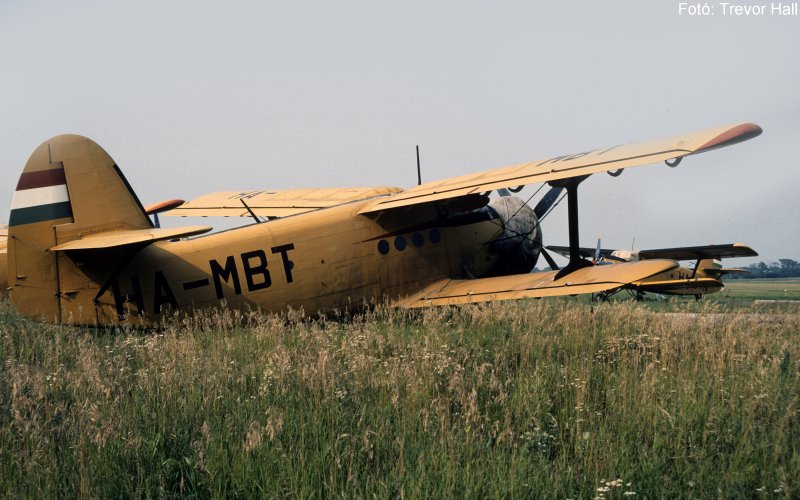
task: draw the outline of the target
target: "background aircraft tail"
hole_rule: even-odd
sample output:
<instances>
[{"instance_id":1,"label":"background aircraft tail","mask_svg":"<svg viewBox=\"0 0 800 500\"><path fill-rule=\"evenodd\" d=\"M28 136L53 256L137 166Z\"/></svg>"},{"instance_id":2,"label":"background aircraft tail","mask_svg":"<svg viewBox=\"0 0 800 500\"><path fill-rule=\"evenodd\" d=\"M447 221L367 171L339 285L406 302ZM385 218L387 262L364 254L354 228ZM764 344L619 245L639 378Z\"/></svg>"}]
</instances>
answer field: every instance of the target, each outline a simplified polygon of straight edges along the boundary
<instances>
[{"instance_id":1,"label":"background aircraft tail","mask_svg":"<svg viewBox=\"0 0 800 500\"><path fill-rule=\"evenodd\" d=\"M65 314L95 316L95 311L74 310L69 303L80 294L96 294L100 286L96 280L97 276L108 275L115 259L102 259L90 269L84 268L81 259L50 250L55 246L96 233L118 229L143 229L153 227L140 203L112 158L92 140L76 135L61 135L46 141L33 152L19 179L12 203L8 231L8 283L11 300L22 314L52 321L86 323L85 319L65 317Z\"/></svg>"},{"instance_id":2,"label":"background aircraft tail","mask_svg":"<svg viewBox=\"0 0 800 500\"><path fill-rule=\"evenodd\" d=\"M750 272L745 269L737 268L723 268L721 261L716 259L703 259L698 262L696 276L699 277L706 277L715 279L719 279L726 274L746 274Z\"/></svg>"},{"instance_id":3,"label":"background aircraft tail","mask_svg":"<svg viewBox=\"0 0 800 500\"><path fill-rule=\"evenodd\" d=\"M702 259L698 261L696 267L696 271L695 273L696 277L710 277L717 278L719 274L718 270L722 268L722 262L716 259Z\"/></svg>"}]
</instances>

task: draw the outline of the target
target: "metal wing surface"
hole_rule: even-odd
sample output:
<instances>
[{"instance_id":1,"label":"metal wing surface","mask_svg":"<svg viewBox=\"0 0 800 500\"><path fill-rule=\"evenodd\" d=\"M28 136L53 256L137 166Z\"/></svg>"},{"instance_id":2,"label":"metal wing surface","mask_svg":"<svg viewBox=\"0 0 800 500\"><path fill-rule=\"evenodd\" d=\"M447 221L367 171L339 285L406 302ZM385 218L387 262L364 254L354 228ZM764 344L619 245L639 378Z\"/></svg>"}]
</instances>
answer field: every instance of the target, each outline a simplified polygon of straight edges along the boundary
<instances>
[{"instance_id":1,"label":"metal wing surface","mask_svg":"<svg viewBox=\"0 0 800 500\"><path fill-rule=\"evenodd\" d=\"M602 172L628 168L687 156L738 143L757 136L763 131L759 126L751 123L742 123L683 134L675 137L590 150L512 166L494 169L423 184L406 190L392 196L377 200L360 211L361 215L394 208L435 201L532 183L550 182Z\"/></svg>"},{"instance_id":2,"label":"metal wing surface","mask_svg":"<svg viewBox=\"0 0 800 500\"><path fill-rule=\"evenodd\" d=\"M684 260L707 259L717 259L735 257L758 256L757 252L748 246L742 244L735 243L731 244L712 245L689 247L667 248L661 249L639 250L639 259L663 259Z\"/></svg>"},{"instance_id":3,"label":"metal wing surface","mask_svg":"<svg viewBox=\"0 0 800 500\"><path fill-rule=\"evenodd\" d=\"M592 266L579 269L559 279L555 279L557 271L550 271L477 279L443 279L433 283L419 292L399 301L398 306L410 308L445 305L450 305L525 298L536 298L599 292L620 287L678 267L677 263L669 260L650 260L652 261L623 263L611 266Z\"/></svg>"},{"instance_id":4,"label":"metal wing surface","mask_svg":"<svg viewBox=\"0 0 800 500\"><path fill-rule=\"evenodd\" d=\"M690 290L712 289L713 288L720 289L724 286L722 282L713 278L693 278L689 279L682 279L638 282L632 283L630 288L643 292L656 293L672 293Z\"/></svg>"},{"instance_id":5,"label":"metal wing surface","mask_svg":"<svg viewBox=\"0 0 800 500\"><path fill-rule=\"evenodd\" d=\"M52 251L95 250L119 247L143 243L151 243L158 241L192 236L202 234L213 229L207 226L189 226L176 228L153 228L130 230L119 230L102 232L88 235L84 237L55 246L48 250Z\"/></svg>"},{"instance_id":6,"label":"metal wing surface","mask_svg":"<svg viewBox=\"0 0 800 500\"><path fill-rule=\"evenodd\" d=\"M248 217L254 214L263 217L283 217L316 210L354 201L383 196L403 191L399 188L389 187L371 187L365 188L288 189L284 190L225 191L207 194L185 203L175 209L168 211L163 215L178 216Z\"/></svg>"}]
</instances>

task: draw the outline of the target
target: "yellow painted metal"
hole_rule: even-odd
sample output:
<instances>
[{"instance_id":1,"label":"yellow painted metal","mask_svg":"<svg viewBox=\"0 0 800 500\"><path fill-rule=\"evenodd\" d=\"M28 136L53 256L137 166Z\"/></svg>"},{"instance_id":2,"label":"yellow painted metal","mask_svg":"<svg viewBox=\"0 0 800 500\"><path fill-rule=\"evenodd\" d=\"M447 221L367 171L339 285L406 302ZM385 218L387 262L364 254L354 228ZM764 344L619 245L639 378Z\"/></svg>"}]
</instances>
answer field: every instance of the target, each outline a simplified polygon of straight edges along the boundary
<instances>
[{"instance_id":1,"label":"yellow painted metal","mask_svg":"<svg viewBox=\"0 0 800 500\"><path fill-rule=\"evenodd\" d=\"M681 266L653 276L627 284L625 288L643 292L676 295L701 295L720 291L725 287L719 279L723 274L748 273L743 269L723 269L716 259L759 255L752 248L743 244L734 243L728 244L693 246L633 251L628 254L631 261L646 261L654 259L693 260L699 259L696 264L696 269L691 269ZM620 250L614 251L606 249L600 252L607 259L604 263L608 265L620 262L619 257L608 258L609 255L619 255ZM548 246L547 248L569 258L569 248L564 246ZM593 248L584 247L579 249L581 255L585 257L593 257L595 252Z\"/></svg>"},{"instance_id":2,"label":"yellow painted metal","mask_svg":"<svg viewBox=\"0 0 800 500\"><path fill-rule=\"evenodd\" d=\"M631 283L628 287L643 292L671 295L703 295L718 292L724 288L724 284L719 280L711 278L686 278L688 279L664 280L655 279Z\"/></svg>"},{"instance_id":3,"label":"yellow painted metal","mask_svg":"<svg viewBox=\"0 0 800 500\"><path fill-rule=\"evenodd\" d=\"M556 271L550 271L468 280L443 279L432 284L416 294L398 301L397 305L404 307L422 307L525 298L534 298L602 292L676 268L678 263L668 260L652 260L639 262L623 263L610 266L594 266L581 268L556 280Z\"/></svg>"},{"instance_id":4,"label":"yellow painted metal","mask_svg":"<svg viewBox=\"0 0 800 500\"><path fill-rule=\"evenodd\" d=\"M631 282L626 287L637 291L671 295L702 295L721 291L725 287L719 279L719 274L713 274L709 272L711 260L701 260L696 271L682 266L650 277L646 279Z\"/></svg>"},{"instance_id":5,"label":"yellow painted metal","mask_svg":"<svg viewBox=\"0 0 800 500\"><path fill-rule=\"evenodd\" d=\"M685 134L670 138L590 150L522 164L480 172L423 184L404 191L391 197L376 200L362 210L361 214L439 200L532 183L549 182L601 172L640 166L681 157L734 143L754 137L762 132L759 126L752 124L737 124Z\"/></svg>"},{"instance_id":6,"label":"yellow painted metal","mask_svg":"<svg viewBox=\"0 0 800 500\"><path fill-rule=\"evenodd\" d=\"M399 188L387 187L370 187L364 188L289 189L285 190L229 191L210 193L187 202L164 214L171 216L188 216L247 217L252 215L250 211L256 215L264 217L283 217L334 206L345 203L383 196L403 191Z\"/></svg>"},{"instance_id":7,"label":"yellow painted metal","mask_svg":"<svg viewBox=\"0 0 800 500\"><path fill-rule=\"evenodd\" d=\"M111 248L142 243L151 243L157 241L189 237L209 232L213 228L208 226L189 226L176 228L154 228L134 230L118 230L91 234L86 237L74 240L52 247L49 251L67 251Z\"/></svg>"}]
</instances>

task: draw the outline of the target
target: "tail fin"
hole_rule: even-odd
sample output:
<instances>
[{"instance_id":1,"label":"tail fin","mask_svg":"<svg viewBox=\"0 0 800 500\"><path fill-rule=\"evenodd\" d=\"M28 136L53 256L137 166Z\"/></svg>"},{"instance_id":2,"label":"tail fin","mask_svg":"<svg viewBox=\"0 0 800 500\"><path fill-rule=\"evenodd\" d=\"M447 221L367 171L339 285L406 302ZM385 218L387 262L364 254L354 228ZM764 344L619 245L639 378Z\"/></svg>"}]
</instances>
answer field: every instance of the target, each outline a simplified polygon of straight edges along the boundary
<instances>
[{"instance_id":1,"label":"tail fin","mask_svg":"<svg viewBox=\"0 0 800 500\"><path fill-rule=\"evenodd\" d=\"M694 277L701 278L705 277L718 279L721 273L722 265L721 261L714 259L702 259L698 261L695 270Z\"/></svg>"},{"instance_id":2,"label":"tail fin","mask_svg":"<svg viewBox=\"0 0 800 500\"><path fill-rule=\"evenodd\" d=\"M725 275L732 274L747 274L751 271L739 268L723 268L721 260L711 259L704 259L699 261L697 268L698 272L695 274L699 277L707 277L719 280Z\"/></svg>"},{"instance_id":3,"label":"tail fin","mask_svg":"<svg viewBox=\"0 0 800 500\"><path fill-rule=\"evenodd\" d=\"M93 302L84 297L97 294L99 287L72 259L59 252L49 251L55 246L95 233L118 229L143 229L153 227L140 203L112 158L99 146L87 138L75 135L61 135L46 141L34 151L21 174L12 203L8 231L8 277L11 300L23 314L47 320L87 323L86 318L68 318L64 315L94 315L92 311L82 311Z\"/></svg>"}]
</instances>

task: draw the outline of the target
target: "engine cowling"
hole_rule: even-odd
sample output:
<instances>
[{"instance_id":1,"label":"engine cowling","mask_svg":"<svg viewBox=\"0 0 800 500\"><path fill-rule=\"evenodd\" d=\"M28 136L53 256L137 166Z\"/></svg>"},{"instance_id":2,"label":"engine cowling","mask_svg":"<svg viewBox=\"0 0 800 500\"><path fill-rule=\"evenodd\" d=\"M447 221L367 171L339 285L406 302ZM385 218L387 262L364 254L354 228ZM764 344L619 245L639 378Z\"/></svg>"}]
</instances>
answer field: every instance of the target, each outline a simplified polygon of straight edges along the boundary
<instances>
[{"instance_id":1,"label":"engine cowling","mask_svg":"<svg viewBox=\"0 0 800 500\"><path fill-rule=\"evenodd\" d=\"M512 196L503 196L491 200L486 208L492 211L501 224L501 233L491 241L489 247L491 252L496 254L500 257L492 274L499 275L528 273L533 269L538 259L542 246L542 231L533 209L526 204L522 199Z\"/></svg>"}]
</instances>

